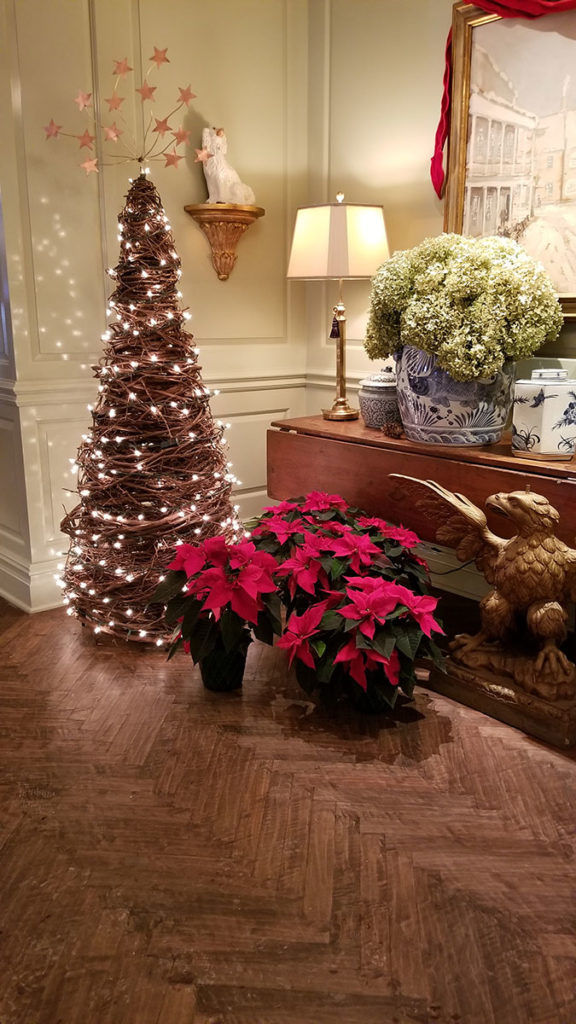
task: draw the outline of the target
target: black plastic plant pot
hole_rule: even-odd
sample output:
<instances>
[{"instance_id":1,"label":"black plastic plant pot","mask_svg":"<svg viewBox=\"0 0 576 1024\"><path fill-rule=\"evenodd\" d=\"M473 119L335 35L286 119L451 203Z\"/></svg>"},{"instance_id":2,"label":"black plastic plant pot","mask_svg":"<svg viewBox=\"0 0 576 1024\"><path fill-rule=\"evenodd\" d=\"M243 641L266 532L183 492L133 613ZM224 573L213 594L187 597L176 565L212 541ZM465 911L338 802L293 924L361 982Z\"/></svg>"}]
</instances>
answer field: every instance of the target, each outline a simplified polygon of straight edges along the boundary
<instances>
[{"instance_id":1,"label":"black plastic plant pot","mask_svg":"<svg viewBox=\"0 0 576 1024\"><path fill-rule=\"evenodd\" d=\"M225 692L241 688L246 664L247 650L234 650L227 652L223 648L217 647L199 663L202 681L205 688L214 692Z\"/></svg>"}]
</instances>

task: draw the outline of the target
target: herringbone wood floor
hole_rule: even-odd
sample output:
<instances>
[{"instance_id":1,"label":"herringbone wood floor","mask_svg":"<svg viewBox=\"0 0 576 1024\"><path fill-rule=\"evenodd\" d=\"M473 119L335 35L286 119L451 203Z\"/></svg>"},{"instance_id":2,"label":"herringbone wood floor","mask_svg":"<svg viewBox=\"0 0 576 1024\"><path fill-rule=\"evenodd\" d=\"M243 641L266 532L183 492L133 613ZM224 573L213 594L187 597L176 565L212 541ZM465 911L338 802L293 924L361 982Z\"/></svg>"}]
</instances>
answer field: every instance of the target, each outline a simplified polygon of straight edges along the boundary
<instances>
[{"instance_id":1,"label":"herringbone wood floor","mask_svg":"<svg viewBox=\"0 0 576 1024\"><path fill-rule=\"evenodd\" d=\"M209 695L185 656L167 664L162 654L131 646L98 646L60 611L29 617L0 604L0 801L0 1024L441 1024L576 1024L575 760L423 689L395 722L312 709L287 671L283 653L253 645L243 694Z\"/></svg>"}]
</instances>

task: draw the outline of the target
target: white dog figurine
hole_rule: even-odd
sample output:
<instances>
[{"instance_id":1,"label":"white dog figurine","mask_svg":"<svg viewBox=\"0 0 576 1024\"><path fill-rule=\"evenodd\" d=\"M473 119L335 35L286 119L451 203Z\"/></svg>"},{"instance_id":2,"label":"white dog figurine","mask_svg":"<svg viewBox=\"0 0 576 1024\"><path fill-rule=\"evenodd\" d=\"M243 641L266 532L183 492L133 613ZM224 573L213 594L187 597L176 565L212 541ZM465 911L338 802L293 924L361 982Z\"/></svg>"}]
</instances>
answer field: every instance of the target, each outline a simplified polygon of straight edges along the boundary
<instances>
[{"instance_id":1,"label":"white dog figurine","mask_svg":"<svg viewBox=\"0 0 576 1024\"><path fill-rule=\"evenodd\" d=\"M202 150L206 155L202 161L209 194L207 203L225 203L247 205L253 205L255 201L254 192L250 187L242 182L237 172L231 167L226 158L227 148L227 140L223 128L208 127L202 130Z\"/></svg>"}]
</instances>

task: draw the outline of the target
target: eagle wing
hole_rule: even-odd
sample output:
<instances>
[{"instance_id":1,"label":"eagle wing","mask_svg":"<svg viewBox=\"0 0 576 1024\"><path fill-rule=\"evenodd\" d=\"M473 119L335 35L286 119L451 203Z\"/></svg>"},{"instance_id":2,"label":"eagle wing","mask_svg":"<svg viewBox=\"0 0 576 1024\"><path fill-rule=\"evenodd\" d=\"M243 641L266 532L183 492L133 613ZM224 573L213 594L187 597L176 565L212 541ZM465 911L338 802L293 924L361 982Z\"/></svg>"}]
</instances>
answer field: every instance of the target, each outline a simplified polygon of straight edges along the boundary
<instances>
[{"instance_id":1,"label":"eagle wing","mask_svg":"<svg viewBox=\"0 0 576 1024\"><path fill-rule=\"evenodd\" d=\"M432 480L422 481L400 474L390 474L390 477L402 482L402 494L404 501L407 496L413 498L417 508L426 514L436 525L435 537L438 542L454 548L457 556L462 562L474 560L477 567L491 585L495 583L495 566L498 556L507 542L488 529L485 512L460 493L451 492Z\"/></svg>"},{"instance_id":2,"label":"eagle wing","mask_svg":"<svg viewBox=\"0 0 576 1024\"><path fill-rule=\"evenodd\" d=\"M568 595L571 602L576 603L576 547L571 547L567 555L567 560L568 564L567 571Z\"/></svg>"}]
</instances>

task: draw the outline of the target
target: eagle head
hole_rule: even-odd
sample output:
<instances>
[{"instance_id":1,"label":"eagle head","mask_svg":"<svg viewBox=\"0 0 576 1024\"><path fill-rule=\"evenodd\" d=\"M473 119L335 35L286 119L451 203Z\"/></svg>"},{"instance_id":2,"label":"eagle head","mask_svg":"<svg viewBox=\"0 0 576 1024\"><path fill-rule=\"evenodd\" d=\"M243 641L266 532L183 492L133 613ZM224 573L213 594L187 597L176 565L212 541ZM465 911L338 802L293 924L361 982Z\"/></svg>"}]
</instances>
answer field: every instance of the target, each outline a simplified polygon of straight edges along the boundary
<instances>
[{"instance_id":1,"label":"eagle head","mask_svg":"<svg viewBox=\"0 0 576 1024\"><path fill-rule=\"evenodd\" d=\"M513 521L517 527L519 533L527 535L544 530L552 532L555 524L559 521L559 514L546 497L530 491L516 491L508 493L499 493L492 495L487 499L485 504L488 509Z\"/></svg>"}]
</instances>

